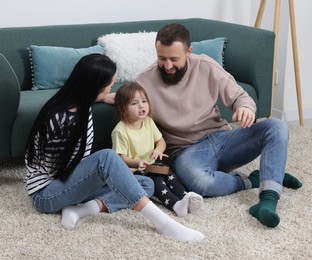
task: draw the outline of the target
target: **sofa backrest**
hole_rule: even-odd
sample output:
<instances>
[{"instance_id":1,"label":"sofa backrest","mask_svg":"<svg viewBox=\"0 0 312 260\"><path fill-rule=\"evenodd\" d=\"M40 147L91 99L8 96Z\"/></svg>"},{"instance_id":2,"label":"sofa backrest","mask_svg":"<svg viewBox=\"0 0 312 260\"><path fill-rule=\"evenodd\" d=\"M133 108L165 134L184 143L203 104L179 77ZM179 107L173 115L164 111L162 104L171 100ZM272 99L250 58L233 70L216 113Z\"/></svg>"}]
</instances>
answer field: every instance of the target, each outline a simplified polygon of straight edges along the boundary
<instances>
[{"instance_id":1,"label":"sofa backrest","mask_svg":"<svg viewBox=\"0 0 312 260\"><path fill-rule=\"evenodd\" d=\"M30 45L49 46L57 46L77 48L84 48L96 44L98 37L110 33L129 32L158 31L163 25L174 22L183 24L191 31L191 41L197 41L219 37L227 37L229 40L225 52L225 67L238 81L245 82L253 85L257 79L253 76L249 66L256 64L260 66L270 66L270 64L262 64L253 60L262 58L254 55L253 48L264 55L272 56L273 51L272 40L274 37L274 33L251 27L239 25L218 21L196 18L188 19L162 20L111 23L72 25L61 25L13 28L0 28L0 51L6 58L15 72L19 81L21 90L26 90L31 88L31 73L29 59L28 48ZM268 41L263 40L263 35L268 38ZM253 31L253 37L250 37L250 31ZM261 40L258 41L259 37L261 34Z\"/></svg>"}]
</instances>

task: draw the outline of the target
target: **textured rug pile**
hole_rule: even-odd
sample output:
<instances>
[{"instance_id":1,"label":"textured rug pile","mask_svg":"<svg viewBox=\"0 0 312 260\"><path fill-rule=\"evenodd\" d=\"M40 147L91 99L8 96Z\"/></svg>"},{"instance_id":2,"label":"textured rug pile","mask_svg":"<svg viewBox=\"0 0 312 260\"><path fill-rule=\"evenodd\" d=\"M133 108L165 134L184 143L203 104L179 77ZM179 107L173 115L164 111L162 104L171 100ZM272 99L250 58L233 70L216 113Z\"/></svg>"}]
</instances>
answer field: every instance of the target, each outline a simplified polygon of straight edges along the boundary
<instances>
[{"instance_id":1,"label":"textured rug pile","mask_svg":"<svg viewBox=\"0 0 312 260\"><path fill-rule=\"evenodd\" d=\"M205 198L203 208L198 215L190 215L180 219L160 205L162 209L184 225L199 230L206 235L205 241L195 244L179 242L157 234L152 225L139 214L131 210L125 210L112 214L100 214L81 219L73 231L65 230L60 223L60 214L44 214L36 212L32 207L28 198L22 181L25 171L22 161L10 161L0 162L0 259L130 259L284 259L312 259L312 170L312 129L301 127L294 123L289 123L290 139L287 170L303 181L303 187L298 190L285 189L277 210L281 220L279 226L273 229L265 227L248 213L249 207L258 202L258 189L246 190L228 196L216 198ZM247 174L259 166L257 160L240 169Z\"/></svg>"}]
</instances>

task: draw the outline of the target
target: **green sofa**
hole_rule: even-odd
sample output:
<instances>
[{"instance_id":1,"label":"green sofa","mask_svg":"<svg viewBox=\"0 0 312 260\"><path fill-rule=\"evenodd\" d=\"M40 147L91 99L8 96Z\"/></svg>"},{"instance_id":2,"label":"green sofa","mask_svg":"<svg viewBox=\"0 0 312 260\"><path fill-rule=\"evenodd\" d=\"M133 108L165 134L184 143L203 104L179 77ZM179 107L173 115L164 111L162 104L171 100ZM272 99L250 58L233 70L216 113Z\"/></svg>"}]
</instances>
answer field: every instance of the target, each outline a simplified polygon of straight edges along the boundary
<instances>
[{"instance_id":1,"label":"green sofa","mask_svg":"<svg viewBox=\"0 0 312 260\"><path fill-rule=\"evenodd\" d=\"M228 40L224 54L225 69L235 77L238 82L251 96L257 104L257 118L269 117L271 113L272 75L274 43L274 33L269 31L241 25L206 19L192 18L190 19L142 21L130 22L71 25L63 25L13 28L0 28L0 138L1 142L0 149L0 159L16 158L23 157L25 150L25 143L34 120L44 103L55 93L58 89L40 90L32 90L31 70L27 48L31 45L47 46L59 46L77 48L84 48L96 44L98 38L102 35L117 32L129 32L156 31L162 26L168 23L175 22L183 24L190 30L192 41L198 41L220 37L226 37ZM106 104L95 104L93 109L95 130L94 150L111 146L110 133L116 122L114 107ZM231 113L220 104L221 113L226 119L231 120ZM120 82L113 87L113 91L116 91L120 84Z\"/></svg>"}]
</instances>

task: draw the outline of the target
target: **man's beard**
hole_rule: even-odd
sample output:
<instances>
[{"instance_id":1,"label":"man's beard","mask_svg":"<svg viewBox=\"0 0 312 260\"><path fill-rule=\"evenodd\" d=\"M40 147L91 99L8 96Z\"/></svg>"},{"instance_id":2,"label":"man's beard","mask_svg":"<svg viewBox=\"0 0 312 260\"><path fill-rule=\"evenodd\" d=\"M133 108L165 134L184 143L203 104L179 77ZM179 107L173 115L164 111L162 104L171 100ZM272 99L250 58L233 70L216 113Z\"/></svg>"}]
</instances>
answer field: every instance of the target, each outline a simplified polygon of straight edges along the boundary
<instances>
[{"instance_id":1,"label":"man's beard","mask_svg":"<svg viewBox=\"0 0 312 260\"><path fill-rule=\"evenodd\" d=\"M179 83L181 81L185 74L187 69L187 63L185 66L179 69L177 67L173 67L177 70L176 71L174 74L168 74L162 67L158 66L158 69L160 73L162 79L165 84L170 85L175 85Z\"/></svg>"}]
</instances>

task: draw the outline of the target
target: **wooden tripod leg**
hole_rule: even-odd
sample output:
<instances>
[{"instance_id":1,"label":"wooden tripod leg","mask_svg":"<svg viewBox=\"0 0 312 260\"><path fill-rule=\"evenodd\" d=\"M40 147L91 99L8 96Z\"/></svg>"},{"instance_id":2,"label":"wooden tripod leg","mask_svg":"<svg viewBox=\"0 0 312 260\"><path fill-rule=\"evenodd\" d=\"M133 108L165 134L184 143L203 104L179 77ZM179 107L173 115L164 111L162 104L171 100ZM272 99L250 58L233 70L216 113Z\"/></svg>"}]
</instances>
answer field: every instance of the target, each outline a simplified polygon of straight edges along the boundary
<instances>
[{"instance_id":1,"label":"wooden tripod leg","mask_svg":"<svg viewBox=\"0 0 312 260\"><path fill-rule=\"evenodd\" d=\"M261 1L258 12L255 23L254 27L259 28L261 23L264 10L266 2L266 0L261 0Z\"/></svg>"},{"instance_id":2,"label":"wooden tripod leg","mask_svg":"<svg viewBox=\"0 0 312 260\"><path fill-rule=\"evenodd\" d=\"M276 60L278 44L278 38L279 26L280 8L280 0L275 0L275 6L274 19L273 30L275 34L274 45L273 62L272 81L272 100L271 102L273 103L274 90L275 82L275 76L276 64Z\"/></svg>"},{"instance_id":3,"label":"wooden tripod leg","mask_svg":"<svg viewBox=\"0 0 312 260\"><path fill-rule=\"evenodd\" d=\"M301 89L300 80L299 68L298 55L297 45L296 34L295 17L294 10L294 5L293 0L289 0L289 8L290 18L291 32L292 40L293 54L294 68L296 85L297 101L298 105L299 119L300 125L302 126L304 125L303 121L302 108Z\"/></svg>"}]
</instances>

